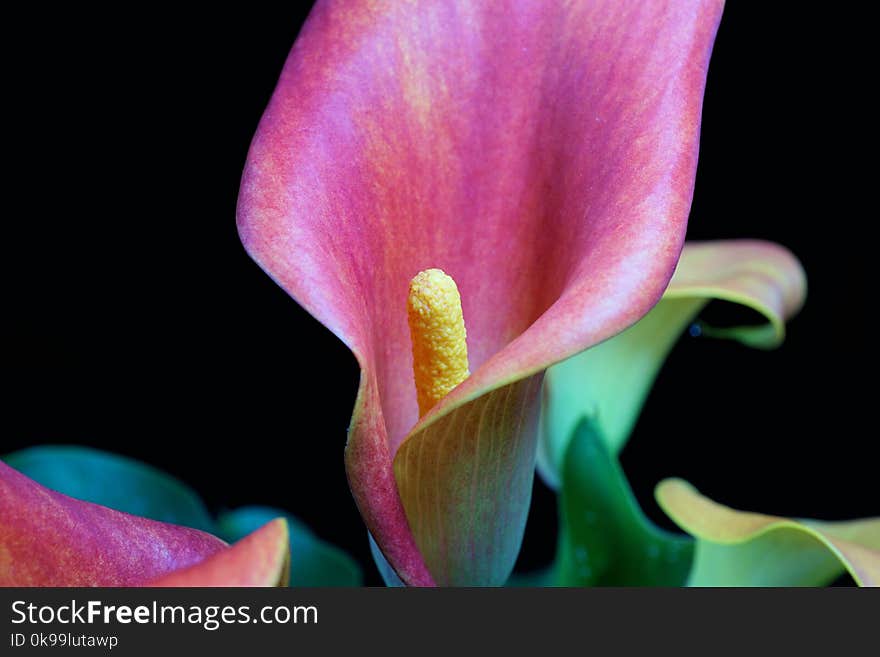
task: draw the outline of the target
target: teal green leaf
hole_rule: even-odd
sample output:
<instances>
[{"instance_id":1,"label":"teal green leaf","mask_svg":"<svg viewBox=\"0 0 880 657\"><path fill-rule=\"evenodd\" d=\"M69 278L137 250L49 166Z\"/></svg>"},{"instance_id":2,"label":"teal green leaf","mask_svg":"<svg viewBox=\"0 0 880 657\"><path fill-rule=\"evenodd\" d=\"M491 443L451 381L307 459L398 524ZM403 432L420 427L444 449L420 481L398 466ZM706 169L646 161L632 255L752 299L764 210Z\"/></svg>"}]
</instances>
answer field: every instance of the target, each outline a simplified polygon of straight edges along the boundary
<instances>
[{"instance_id":1,"label":"teal green leaf","mask_svg":"<svg viewBox=\"0 0 880 657\"><path fill-rule=\"evenodd\" d=\"M694 541L690 537L669 533L654 526L641 510L627 482L621 467L601 437L597 423L588 417L578 424L570 441L564 463L560 501L560 533L556 569L556 584L564 586L680 586L685 582L692 562Z\"/></svg>"},{"instance_id":2,"label":"teal green leaf","mask_svg":"<svg viewBox=\"0 0 880 657\"><path fill-rule=\"evenodd\" d=\"M361 586L363 579L361 569L351 557L338 548L320 539L301 521L287 513L270 507L250 506L222 513L218 519L219 536L231 543L254 531L271 520L280 516L287 518L289 528L291 552L289 585L300 587L352 587Z\"/></svg>"},{"instance_id":3,"label":"teal green leaf","mask_svg":"<svg viewBox=\"0 0 880 657\"><path fill-rule=\"evenodd\" d=\"M541 437L538 452L538 469L544 480L553 488L558 488L562 461L575 426L582 416L592 417L601 429L603 438L612 454L618 454L628 439L651 387L664 361L678 339L710 300L717 299L749 307L765 317L767 322L761 325L720 328L700 324L703 335L735 340L752 347L769 349L780 344L785 336L785 320L795 314L804 302L807 281L800 263L784 248L765 241L731 241L686 244L675 273L661 301L637 323L616 336L550 368L546 373Z\"/></svg>"},{"instance_id":4,"label":"teal green leaf","mask_svg":"<svg viewBox=\"0 0 880 657\"><path fill-rule=\"evenodd\" d=\"M846 570L862 586L880 586L880 517L848 521L829 522L813 520L797 520L735 510L717 503L702 495L691 484L679 479L668 479L657 485L656 496L659 504L676 523L698 539L694 564L688 583L692 586L821 586L832 581Z\"/></svg>"},{"instance_id":5,"label":"teal green leaf","mask_svg":"<svg viewBox=\"0 0 880 657\"><path fill-rule=\"evenodd\" d=\"M66 495L138 516L213 532L214 528L213 520L199 496L191 489L173 477L147 464L122 456L86 447L49 445L29 448L5 456L3 460L9 465L42 485Z\"/></svg>"}]
</instances>

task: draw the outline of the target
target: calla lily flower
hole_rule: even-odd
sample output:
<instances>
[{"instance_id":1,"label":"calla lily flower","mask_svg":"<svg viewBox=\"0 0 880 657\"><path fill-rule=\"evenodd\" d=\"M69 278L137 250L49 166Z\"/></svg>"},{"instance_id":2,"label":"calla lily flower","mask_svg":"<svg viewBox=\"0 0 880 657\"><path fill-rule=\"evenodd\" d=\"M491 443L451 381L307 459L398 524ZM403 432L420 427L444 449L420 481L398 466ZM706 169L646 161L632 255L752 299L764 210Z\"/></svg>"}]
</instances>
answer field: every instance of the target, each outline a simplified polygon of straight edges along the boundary
<instances>
[{"instance_id":1,"label":"calla lily flower","mask_svg":"<svg viewBox=\"0 0 880 657\"><path fill-rule=\"evenodd\" d=\"M543 371L625 329L651 310L666 289L682 248L696 169L700 112L710 52L723 4L716 0L649 2L616 0L472 2L454 0L401 3L318 1L292 50L252 144L243 177L237 212L239 233L247 251L270 276L350 348L360 364L361 378L345 451L345 463L352 492L372 537L394 571L407 585L498 585L506 580L519 550L531 494ZM457 282L466 325L470 376L419 417L406 305L408 285L420 271L441 268Z\"/></svg>"},{"instance_id":2,"label":"calla lily flower","mask_svg":"<svg viewBox=\"0 0 880 657\"><path fill-rule=\"evenodd\" d=\"M273 520L232 546L206 532L142 518L71 498L43 487L0 461L0 586L273 586L287 581L289 554L287 525L284 519Z\"/></svg>"}]
</instances>

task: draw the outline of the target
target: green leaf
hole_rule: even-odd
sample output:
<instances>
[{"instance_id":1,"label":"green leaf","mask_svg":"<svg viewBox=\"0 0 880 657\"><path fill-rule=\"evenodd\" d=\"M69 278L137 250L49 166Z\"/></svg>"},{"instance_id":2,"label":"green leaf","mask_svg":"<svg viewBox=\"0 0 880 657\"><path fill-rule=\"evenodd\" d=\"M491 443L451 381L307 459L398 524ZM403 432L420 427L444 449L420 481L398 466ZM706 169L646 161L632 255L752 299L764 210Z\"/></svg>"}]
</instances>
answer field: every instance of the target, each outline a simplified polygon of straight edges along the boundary
<instances>
[{"instance_id":1,"label":"green leaf","mask_svg":"<svg viewBox=\"0 0 880 657\"><path fill-rule=\"evenodd\" d=\"M694 540L686 536L669 533L654 526L641 510L627 482L622 469L601 438L597 424L592 419L583 419L577 426L566 453L560 497L561 524L557 560L557 584L564 586L681 586L685 581L692 562Z\"/></svg>"},{"instance_id":2,"label":"green leaf","mask_svg":"<svg viewBox=\"0 0 880 657\"><path fill-rule=\"evenodd\" d=\"M74 498L98 504L134 515L213 532L214 523L203 502L195 492L173 477L147 464L122 456L86 447L72 446L38 446L15 452L2 458L7 464L42 485Z\"/></svg>"},{"instance_id":3,"label":"green leaf","mask_svg":"<svg viewBox=\"0 0 880 657\"><path fill-rule=\"evenodd\" d=\"M811 520L796 520L735 510L717 503L702 495L691 484L679 479L669 479L660 483L656 490L656 497L661 506L676 523L698 539L694 567L689 580L690 586L816 586L828 583L847 570L858 584L866 586L880 586L880 517L840 522L826 522Z\"/></svg>"},{"instance_id":4,"label":"green leaf","mask_svg":"<svg viewBox=\"0 0 880 657\"><path fill-rule=\"evenodd\" d=\"M686 244L674 275L661 301L637 323L616 336L550 368L546 374L542 429L538 453L538 470L550 487L558 488L563 458L576 423L584 416L592 417L601 429L602 436L612 454L618 454L628 439L651 387L665 359L679 337L710 300L717 299L746 306L763 315L767 321L764 325L718 328L700 324L705 336L736 340L751 347L772 348L781 343L785 333L785 320L795 314L802 304L806 293L806 279L800 263L784 248L767 241L726 241Z\"/></svg>"},{"instance_id":5,"label":"green leaf","mask_svg":"<svg viewBox=\"0 0 880 657\"><path fill-rule=\"evenodd\" d=\"M231 543L254 531L271 520L280 516L286 518L289 526L291 555L289 586L308 587L359 587L363 581L361 569L351 557L341 550L315 536L311 530L299 520L286 512L269 507L249 506L222 513L218 519L219 536Z\"/></svg>"}]
</instances>

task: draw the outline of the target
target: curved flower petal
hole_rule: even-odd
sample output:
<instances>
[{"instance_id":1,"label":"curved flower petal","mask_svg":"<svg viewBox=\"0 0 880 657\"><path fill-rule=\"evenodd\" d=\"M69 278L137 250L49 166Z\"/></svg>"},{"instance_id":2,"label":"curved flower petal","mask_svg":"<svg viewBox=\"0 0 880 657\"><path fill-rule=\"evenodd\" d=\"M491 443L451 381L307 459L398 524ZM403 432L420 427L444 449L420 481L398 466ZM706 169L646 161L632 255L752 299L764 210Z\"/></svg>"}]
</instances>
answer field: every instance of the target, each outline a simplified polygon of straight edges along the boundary
<instances>
[{"instance_id":1,"label":"curved flower petal","mask_svg":"<svg viewBox=\"0 0 880 657\"><path fill-rule=\"evenodd\" d=\"M289 578L285 585L301 587L316 587L339 586L355 587L362 585L363 579L360 567L350 556L338 548L318 538L305 524L289 514L273 508L257 506L249 506L222 513L218 519L218 534L227 541L237 540L251 533L265 523L280 516L287 520L290 549L292 556Z\"/></svg>"},{"instance_id":2,"label":"curved flower petal","mask_svg":"<svg viewBox=\"0 0 880 657\"><path fill-rule=\"evenodd\" d=\"M636 324L609 340L550 368L546 374L544 415L538 460L539 472L550 487L558 487L562 459L577 421L584 415L596 418L611 451L617 454L625 445L659 369L678 338L704 307L713 299L729 301L754 309L768 319L766 325L716 329L704 326L704 334L738 340L752 347L771 348L781 343L785 334L785 321L800 309L806 294L806 278L800 263L787 249L772 243L753 240L728 240L686 244L674 275L660 302Z\"/></svg>"},{"instance_id":3,"label":"curved flower petal","mask_svg":"<svg viewBox=\"0 0 880 657\"><path fill-rule=\"evenodd\" d=\"M71 498L45 488L0 462L0 586L138 586L170 572L198 563L227 547L223 541L205 532L137 517Z\"/></svg>"},{"instance_id":4,"label":"curved flower petal","mask_svg":"<svg viewBox=\"0 0 880 657\"><path fill-rule=\"evenodd\" d=\"M445 585L500 585L506 581L519 552L530 502L534 475L539 403L542 376L536 375L497 389L453 410L425 426L400 446L394 461L395 473L401 497L420 550L435 580Z\"/></svg>"},{"instance_id":5,"label":"curved flower petal","mask_svg":"<svg viewBox=\"0 0 880 657\"><path fill-rule=\"evenodd\" d=\"M466 552L482 559L510 559L511 549L490 550L491 536L473 534L471 547L446 544L435 535L412 536L404 508L416 509L428 486L439 486L430 518L408 518L422 530L469 511L449 512L443 500L462 499L462 483L407 452L434 449L423 434L430 424L493 391L527 377L628 327L656 303L670 278L681 248L694 180L701 104L709 54L723 3L717 0L658 2L600 0L565 3L517 0L505 4L461 2L377 3L355 0L347 2L319 1L296 42L252 144L237 205L239 233L249 254L285 289L352 349L363 371L345 455L351 488L369 529L392 566L410 584L461 582L456 565L440 566L451 554ZM418 417L405 305L409 281L420 269L440 267L458 282L464 309L472 374L413 429ZM529 438L511 447L499 437L484 441L505 451L516 480L534 458ZM526 492L515 490L517 497L492 502L513 529L520 527ZM513 562L474 565L480 583L502 583ZM401 501L391 464L400 444L412 441L399 469L408 500ZM461 467L458 475L489 477L499 457ZM482 460L486 451L470 446L464 453ZM457 448L477 437L447 443Z\"/></svg>"},{"instance_id":6,"label":"curved flower petal","mask_svg":"<svg viewBox=\"0 0 880 657\"><path fill-rule=\"evenodd\" d=\"M199 563L170 573L148 583L147 586L162 587L254 587L287 586L290 567L290 551L287 521L283 518L276 518L234 544Z\"/></svg>"},{"instance_id":7,"label":"curved flower petal","mask_svg":"<svg viewBox=\"0 0 880 657\"><path fill-rule=\"evenodd\" d=\"M76 499L102 505L125 513L210 532L214 532L214 522L200 497L190 488L170 475L147 464L119 455L87 447L47 445L27 448L2 457L5 463L41 485Z\"/></svg>"},{"instance_id":8,"label":"curved flower petal","mask_svg":"<svg viewBox=\"0 0 880 657\"><path fill-rule=\"evenodd\" d=\"M735 510L717 503L700 494L692 485L680 479L670 479L659 483L655 494L660 505L675 522L698 539L694 567L688 584L695 586L811 586L827 584L846 569L858 584L865 586L880 586L880 517L842 522L826 522L811 520L795 520Z\"/></svg>"}]
</instances>

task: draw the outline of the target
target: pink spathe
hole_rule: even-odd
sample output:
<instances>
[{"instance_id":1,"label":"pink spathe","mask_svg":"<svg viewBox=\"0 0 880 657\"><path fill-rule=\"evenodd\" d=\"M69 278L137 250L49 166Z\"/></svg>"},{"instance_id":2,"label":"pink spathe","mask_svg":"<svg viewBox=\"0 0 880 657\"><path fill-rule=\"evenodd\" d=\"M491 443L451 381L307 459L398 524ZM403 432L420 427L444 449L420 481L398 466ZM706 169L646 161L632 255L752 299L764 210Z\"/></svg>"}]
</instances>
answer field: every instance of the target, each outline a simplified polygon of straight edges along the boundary
<instances>
[{"instance_id":1,"label":"pink spathe","mask_svg":"<svg viewBox=\"0 0 880 657\"><path fill-rule=\"evenodd\" d=\"M351 0L318 2L292 50L249 151L238 204L238 229L248 253L289 293L351 348L363 370L345 457L350 484L366 524L391 565L408 584L463 583L453 572L438 578L438 557L422 554L438 541L413 535L405 511L416 508L416 499L402 501L392 462L403 443L415 440L434 422L490 392L527 377L626 328L647 312L663 294L681 251L694 183L701 106L710 52L723 5L720 1L516 1L488 3L438 0L387 3ZM419 422L405 304L409 280L420 270L437 267L454 277L461 292L472 374ZM515 508L510 532L521 532L531 488L520 475L508 486L488 486L506 495L473 513L490 518ZM527 436L512 442L503 460L524 473L534 461L534 437ZM475 558L508 560L479 583L492 583L513 565L510 550L494 555L472 542L497 540L495 534L481 538L468 537ZM416 473L404 488L418 496L421 479L436 487L463 485L454 477ZM479 470L479 477L503 477L499 462ZM507 396L536 407L541 400L538 394ZM452 554L459 537L441 551Z\"/></svg>"}]
</instances>

